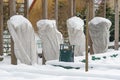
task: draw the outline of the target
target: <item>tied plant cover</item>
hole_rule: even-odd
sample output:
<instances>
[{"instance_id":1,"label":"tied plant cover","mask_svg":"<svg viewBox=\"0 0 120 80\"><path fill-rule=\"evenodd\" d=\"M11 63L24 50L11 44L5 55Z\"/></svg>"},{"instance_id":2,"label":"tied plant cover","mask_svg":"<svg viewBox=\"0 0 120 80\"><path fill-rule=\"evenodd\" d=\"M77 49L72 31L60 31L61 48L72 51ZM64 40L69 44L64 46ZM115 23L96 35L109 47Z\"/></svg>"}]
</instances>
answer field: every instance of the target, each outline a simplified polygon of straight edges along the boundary
<instances>
[{"instance_id":1,"label":"tied plant cover","mask_svg":"<svg viewBox=\"0 0 120 80\"><path fill-rule=\"evenodd\" d=\"M93 45L93 49L94 53L102 53L107 51L108 50L109 38L109 30L111 26L111 21L105 18L100 17L97 17L93 18L90 22L89 20L88 26L89 24L89 31L90 35Z\"/></svg>"},{"instance_id":2,"label":"tied plant cover","mask_svg":"<svg viewBox=\"0 0 120 80\"><path fill-rule=\"evenodd\" d=\"M80 18L75 16L70 18L67 20L67 22L68 32L70 45L75 45L74 55L77 56L82 56L84 51L85 51L85 41L84 28L84 21Z\"/></svg>"},{"instance_id":3,"label":"tied plant cover","mask_svg":"<svg viewBox=\"0 0 120 80\"><path fill-rule=\"evenodd\" d=\"M26 18L21 15L15 15L13 16L8 20L7 25L10 33L13 39L14 43L14 50L16 58L18 59L23 63L30 65L37 63L37 56L36 49L35 38L35 34L32 26L30 22Z\"/></svg>"},{"instance_id":4,"label":"tied plant cover","mask_svg":"<svg viewBox=\"0 0 120 80\"><path fill-rule=\"evenodd\" d=\"M60 44L64 43L63 42L63 37L61 33L57 30L56 21L55 20L51 20L45 19L43 20L39 20L37 23L38 30L38 34L41 39L42 44L42 48L45 59L48 61L48 60L52 60L59 59L59 56Z\"/></svg>"}]
</instances>

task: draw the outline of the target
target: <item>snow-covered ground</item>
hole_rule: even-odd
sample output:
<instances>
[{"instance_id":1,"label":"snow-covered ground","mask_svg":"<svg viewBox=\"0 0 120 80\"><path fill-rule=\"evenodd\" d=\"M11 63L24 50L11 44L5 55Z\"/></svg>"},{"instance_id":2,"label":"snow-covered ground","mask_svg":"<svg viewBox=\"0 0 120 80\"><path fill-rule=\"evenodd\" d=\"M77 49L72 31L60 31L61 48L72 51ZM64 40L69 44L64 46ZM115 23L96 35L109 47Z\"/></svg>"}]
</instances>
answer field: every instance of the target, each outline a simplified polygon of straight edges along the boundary
<instances>
[{"instance_id":1,"label":"snow-covered ground","mask_svg":"<svg viewBox=\"0 0 120 80\"><path fill-rule=\"evenodd\" d=\"M59 60L49 61L45 64L47 65L41 65L41 60L40 58L38 59L39 63L31 66L29 65L22 64L19 62L18 61L18 65L11 65L10 62L10 56L4 56L4 60L0 62L0 80L120 80L120 51L115 51L111 49L111 50L109 49L107 53L93 55L89 55L89 70L90 71L86 72L85 71L84 55L83 57L76 57L74 63L70 62L72 63L66 62L68 63L62 62L57 61ZM65 67L70 67L70 69L62 68ZM57 66L52 66L52 65L56 65ZM60 66L64 66L62 67L58 67Z\"/></svg>"}]
</instances>

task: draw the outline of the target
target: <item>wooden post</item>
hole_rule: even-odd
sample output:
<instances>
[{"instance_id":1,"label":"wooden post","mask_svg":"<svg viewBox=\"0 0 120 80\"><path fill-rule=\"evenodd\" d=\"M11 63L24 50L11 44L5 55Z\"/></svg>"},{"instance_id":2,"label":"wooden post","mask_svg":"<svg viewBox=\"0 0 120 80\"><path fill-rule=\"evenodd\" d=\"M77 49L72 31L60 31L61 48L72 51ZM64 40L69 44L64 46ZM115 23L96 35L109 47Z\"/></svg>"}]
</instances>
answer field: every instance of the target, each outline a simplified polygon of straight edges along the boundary
<instances>
[{"instance_id":1,"label":"wooden post","mask_svg":"<svg viewBox=\"0 0 120 80\"><path fill-rule=\"evenodd\" d=\"M118 41L119 43L119 11L118 4L118 0L115 0L115 6L114 4L115 8L115 40L114 47L115 45L115 50L118 50L119 46Z\"/></svg>"},{"instance_id":2,"label":"wooden post","mask_svg":"<svg viewBox=\"0 0 120 80\"><path fill-rule=\"evenodd\" d=\"M68 0L69 2L69 12L70 10L69 15L70 13L69 17L72 17L74 13L73 12L73 0Z\"/></svg>"},{"instance_id":3,"label":"wooden post","mask_svg":"<svg viewBox=\"0 0 120 80\"><path fill-rule=\"evenodd\" d=\"M75 17L76 13L76 0L73 0L73 14Z\"/></svg>"},{"instance_id":4,"label":"wooden post","mask_svg":"<svg viewBox=\"0 0 120 80\"><path fill-rule=\"evenodd\" d=\"M48 15L48 10L47 7L48 9L48 4L47 0L42 0L42 15L43 19L47 19Z\"/></svg>"},{"instance_id":5,"label":"wooden post","mask_svg":"<svg viewBox=\"0 0 120 80\"><path fill-rule=\"evenodd\" d=\"M71 16L73 16L73 0L70 0L70 9L71 7L70 12Z\"/></svg>"},{"instance_id":6,"label":"wooden post","mask_svg":"<svg viewBox=\"0 0 120 80\"><path fill-rule=\"evenodd\" d=\"M55 2L55 14L56 24L58 27L58 0L53 1Z\"/></svg>"},{"instance_id":7,"label":"wooden post","mask_svg":"<svg viewBox=\"0 0 120 80\"><path fill-rule=\"evenodd\" d=\"M87 73L88 69L88 41L89 29L88 25L89 17L89 2L87 2L87 12L86 17L87 15L86 20L86 53L85 57L86 61L85 66L85 70Z\"/></svg>"},{"instance_id":8,"label":"wooden post","mask_svg":"<svg viewBox=\"0 0 120 80\"><path fill-rule=\"evenodd\" d=\"M99 7L100 7L99 12L100 12L98 16L102 17L106 17L106 0L102 0L102 1Z\"/></svg>"},{"instance_id":9,"label":"wooden post","mask_svg":"<svg viewBox=\"0 0 120 80\"><path fill-rule=\"evenodd\" d=\"M48 17L48 4L47 0L42 0L42 15L43 19L47 19ZM45 64L46 61L44 56L44 52L42 50L42 64Z\"/></svg>"},{"instance_id":10,"label":"wooden post","mask_svg":"<svg viewBox=\"0 0 120 80\"><path fill-rule=\"evenodd\" d=\"M16 0L9 0L9 5L10 17L16 14ZM12 37L11 40L11 64L17 65L15 64L17 64L17 60L14 52L14 43Z\"/></svg>"},{"instance_id":11,"label":"wooden post","mask_svg":"<svg viewBox=\"0 0 120 80\"><path fill-rule=\"evenodd\" d=\"M94 9L94 5L93 2L94 4L93 0L89 0L89 20L88 18L89 22L93 17L94 11L93 7Z\"/></svg>"},{"instance_id":12,"label":"wooden post","mask_svg":"<svg viewBox=\"0 0 120 80\"><path fill-rule=\"evenodd\" d=\"M24 15L26 18L30 18L27 16L29 16L29 12L28 8L29 4L28 6L29 2L29 0L24 0Z\"/></svg>"},{"instance_id":13,"label":"wooden post","mask_svg":"<svg viewBox=\"0 0 120 80\"><path fill-rule=\"evenodd\" d=\"M0 54L2 57L3 53L3 0L0 0Z\"/></svg>"},{"instance_id":14,"label":"wooden post","mask_svg":"<svg viewBox=\"0 0 120 80\"><path fill-rule=\"evenodd\" d=\"M94 10L93 5L94 7L93 2L93 0L89 0L88 3L89 1L89 5L88 9L89 7L89 12L88 21L89 21L93 18L94 14ZM93 48L92 44L93 44L89 33L88 32L89 42L90 50L90 54L94 54Z\"/></svg>"},{"instance_id":15,"label":"wooden post","mask_svg":"<svg viewBox=\"0 0 120 80\"><path fill-rule=\"evenodd\" d=\"M104 0L104 17L106 17L106 2L108 1Z\"/></svg>"}]
</instances>

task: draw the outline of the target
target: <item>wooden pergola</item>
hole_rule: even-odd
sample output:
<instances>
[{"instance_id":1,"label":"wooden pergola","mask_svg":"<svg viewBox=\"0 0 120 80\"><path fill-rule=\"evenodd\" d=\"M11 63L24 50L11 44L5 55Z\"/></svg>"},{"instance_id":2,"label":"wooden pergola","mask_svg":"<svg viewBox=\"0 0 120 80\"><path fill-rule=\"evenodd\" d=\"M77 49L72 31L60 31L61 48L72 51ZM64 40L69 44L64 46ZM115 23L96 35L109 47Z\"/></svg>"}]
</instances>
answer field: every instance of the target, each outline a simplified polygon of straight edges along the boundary
<instances>
[{"instance_id":1,"label":"wooden pergola","mask_svg":"<svg viewBox=\"0 0 120 80\"><path fill-rule=\"evenodd\" d=\"M4 18L3 10L3 6L4 0L0 0L0 55L3 55L3 16ZM10 17L16 14L16 0L8 0L9 6L9 17ZM14 43L11 37L11 64L17 65L15 64L17 64L17 60L14 53ZM25 5L24 3L25 6L24 7L24 13L25 15L24 16L28 18L28 0L24 0ZM7 23L7 22L6 21L6 23Z\"/></svg>"},{"instance_id":2,"label":"wooden pergola","mask_svg":"<svg viewBox=\"0 0 120 80\"><path fill-rule=\"evenodd\" d=\"M42 18L44 19L47 19L48 17L48 0L42 0L42 16L43 14ZM68 16L72 17L70 16L75 16L76 12L76 0L68 0L68 1L70 5L69 4L70 10L69 14L70 13L70 15ZM54 17L56 21L57 24L58 22L58 0L54 0L55 4L54 8L55 6L54 14L55 16Z\"/></svg>"},{"instance_id":3,"label":"wooden pergola","mask_svg":"<svg viewBox=\"0 0 120 80\"><path fill-rule=\"evenodd\" d=\"M90 47L92 48L92 42L90 38L88 30L89 30L88 25L88 21L92 19L94 17L93 4L94 6L93 1L94 0L86 0L87 4L86 7L87 5L87 21L86 26L87 24L86 31L86 71L88 71L88 37L89 35ZM119 44L118 46L119 38L119 15L118 4L118 0L114 0L115 2L115 49L118 50ZM3 53L3 15L4 17L3 12L3 0L0 0L0 55L4 54ZM49 0L42 0L42 13L43 17L41 18L46 19L48 18L48 9L47 11L48 6L48 2L47 1ZM69 2L70 11L69 14L70 12L70 17L75 16L76 12L76 0L68 0ZM9 0L9 6L10 16L12 16L16 14L16 0ZM13 64L17 64L17 60L14 54L14 44L12 39L11 50L11 63ZM58 0L54 0L55 3L54 10L55 8L54 12L55 16L54 17L56 21L57 26L58 24ZM25 2L24 1L25 5L25 15L28 19L28 0L24 0ZM104 4L104 12L103 17L105 17L106 11L106 0L103 0ZM45 60L43 60L43 65L45 62ZM94 51L92 49L91 49L91 51ZM92 52L90 52L92 53L94 52Z\"/></svg>"},{"instance_id":4,"label":"wooden pergola","mask_svg":"<svg viewBox=\"0 0 120 80\"><path fill-rule=\"evenodd\" d=\"M93 4L92 4L91 0L90 0L86 2L88 3L88 9L87 20L87 24L86 28L87 26L86 31L86 66L85 71L88 71L88 21L93 18ZM71 17L76 15L76 0L68 0L70 5L69 4L70 10L69 14L70 12L70 15L69 17ZM43 9L43 19L46 19L47 17L48 11L47 13L47 8L48 4L47 6L47 0L42 0L42 5L43 3L42 9L43 7L42 11ZM55 0L55 17L57 24L58 22L58 0ZM43 64L45 64L45 59L43 56ZM89 13L89 10L92 11L92 14ZM92 9L90 8L91 6L92 8Z\"/></svg>"}]
</instances>

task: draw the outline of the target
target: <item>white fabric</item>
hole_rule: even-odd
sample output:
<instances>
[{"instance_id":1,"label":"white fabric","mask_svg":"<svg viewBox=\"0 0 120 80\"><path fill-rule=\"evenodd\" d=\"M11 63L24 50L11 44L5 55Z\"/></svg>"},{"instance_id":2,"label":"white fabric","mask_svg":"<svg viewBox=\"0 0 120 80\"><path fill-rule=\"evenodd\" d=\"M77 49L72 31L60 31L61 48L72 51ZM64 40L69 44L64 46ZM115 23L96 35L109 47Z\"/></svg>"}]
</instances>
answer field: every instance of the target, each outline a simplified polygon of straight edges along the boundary
<instances>
[{"instance_id":1,"label":"white fabric","mask_svg":"<svg viewBox=\"0 0 120 80\"><path fill-rule=\"evenodd\" d=\"M84 29L84 21L78 17L74 16L76 17L72 17L67 20L67 24L68 30L69 40L71 45L75 45L75 49L74 52L75 56L79 56L83 55L83 53L85 50L85 36L83 31Z\"/></svg>"},{"instance_id":2,"label":"white fabric","mask_svg":"<svg viewBox=\"0 0 120 80\"><path fill-rule=\"evenodd\" d=\"M15 15L14 17L13 15L7 23L9 31L13 39L14 43L14 48L15 54L17 58L18 59L23 63L31 65L32 64L38 63L37 62L37 58L36 49L35 40L35 36L33 28L30 22L24 17L20 15Z\"/></svg>"},{"instance_id":3,"label":"white fabric","mask_svg":"<svg viewBox=\"0 0 120 80\"><path fill-rule=\"evenodd\" d=\"M89 23L89 31L91 38L91 39L93 43L93 49L94 53L102 53L107 51L108 50L109 38L109 30L111 26L111 24L110 20L109 20L105 18L100 17L96 17L92 19Z\"/></svg>"},{"instance_id":4,"label":"white fabric","mask_svg":"<svg viewBox=\"0 0 120 80\"><path fill-rule=\"evenodd\" d=\"M43 53L46 60L52 60L59 59L59 54L60 44L64 43L63 42L63 36L62 35L57 29L55 20L50 20L44 19L46 20L41 20L37 22L38 32L38 33L41 38L42 44Z\"/></svg>"}]
</instances>

